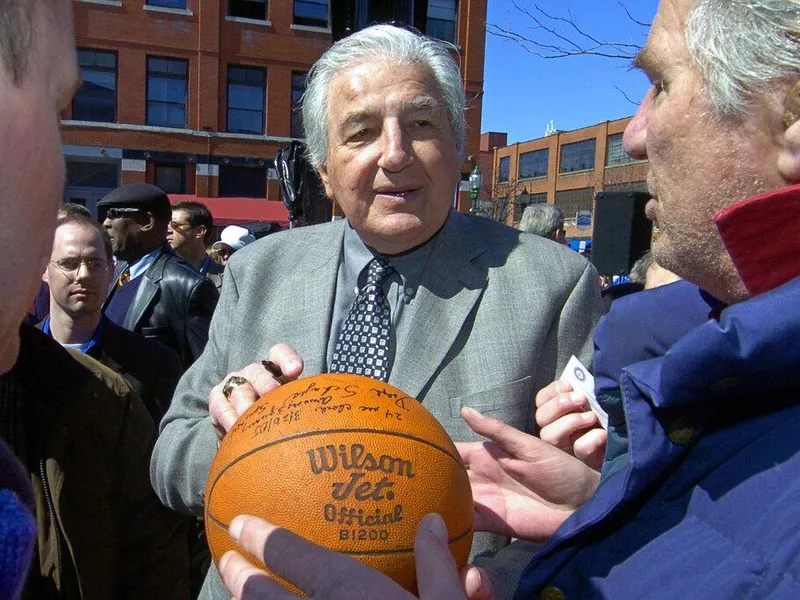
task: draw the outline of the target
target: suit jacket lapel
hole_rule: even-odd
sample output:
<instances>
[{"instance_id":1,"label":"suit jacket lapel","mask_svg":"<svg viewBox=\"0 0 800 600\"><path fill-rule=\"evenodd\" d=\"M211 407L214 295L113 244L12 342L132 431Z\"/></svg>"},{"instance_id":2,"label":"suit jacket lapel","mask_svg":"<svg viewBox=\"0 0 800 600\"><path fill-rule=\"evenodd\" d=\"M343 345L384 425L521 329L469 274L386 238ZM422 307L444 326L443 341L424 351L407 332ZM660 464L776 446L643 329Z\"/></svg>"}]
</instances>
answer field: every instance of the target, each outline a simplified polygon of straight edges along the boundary
<instances>
[{"instance_id":1,"label":"suit jacket lapel","mask_svg":"<svg viewBox=\"0 0 800 600\"><path fill-rule=\"evenodd\" d=\"M303 269L297 269L287 276L282 278L280 285L285 286L285 290L281 290L273 297L289 299L290 305L276 308L285 312L287 316L282 325L286 332L298 332L293 338L293 346L304 359L306 373L319 373L327 370L327 348L330 331L338 271L340 262L346 221L342 220L331 225L333 232L329 229L307 244L307 259L298 258L297 264L304 264Z\"/></svg>"},{"instance_id":2,"label":"suit jacket lapel","mask_svg":"<svg viewBox=\"0 0 800 600\"><path fill-rule=\"evenodd\" d=\"M161 251L157 256L155 260L145 272L141 276L142 280L138 288L124 320L123 327L131 331L135 331L144 314L155 300L159 290L159 284L163 271L163 264L165 260L165 252Z\"/></svg>"},{"instance_id":3,"label":"suit jacket lapel","mask_svg":"<svg viewBox=\"0 0 800 600\"><path fill-rule=\"evenodd\" d=\"M485 240L472 233L472 223L462 215L452 212L442 231L438 234L432 253L413 301L404 309L403 320L408 319L410 327L405 329L405 334L397 339L397 349L388 383L400 382L404 392L418 398L428 386L447 353L459 337L462 327L486 287L487 279L486 270L478 267L472 261L487 250Z\"/></svg>"}]
</instances>

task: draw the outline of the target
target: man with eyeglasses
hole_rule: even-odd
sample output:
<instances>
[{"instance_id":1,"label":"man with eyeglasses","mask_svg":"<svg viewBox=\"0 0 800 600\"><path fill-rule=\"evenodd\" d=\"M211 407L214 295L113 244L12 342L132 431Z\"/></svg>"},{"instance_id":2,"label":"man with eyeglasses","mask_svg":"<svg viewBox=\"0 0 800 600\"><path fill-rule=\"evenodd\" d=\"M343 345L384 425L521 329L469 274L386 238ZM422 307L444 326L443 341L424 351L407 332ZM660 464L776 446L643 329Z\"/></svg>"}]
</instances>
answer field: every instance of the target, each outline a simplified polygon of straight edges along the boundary
<instances>
[{"instance_id":1,"label":"man with eyeglasses","mask_svg":"<svg viewBox=\"0 0 800 600\"><path fill-rule=\"evenodd\" d=\"M197 272L175 254L166 242L168 224L172 218L172 210L168 197L160 188L147 184L129 184L116 189L104 197L97 205L98 212L111 241L113 252L118 262L104 308L105 313L111 321L129 330L160 342L176 351L186 369L201 355L207 341L209 326L219 295L213 283Z\"/></svg>"},{"instance_id":2,"label":"man with eyeglasses","mask_svg":"<svg viewBox=\"0 0 800 600\"><path fill-rule=\"evenodd\" d=\"M210 258L206 251L213 234L213 216L210 210L201 202L185 200L172 205L172 220L168 223L167 234L167 241L175 253L189 264L202 275L210 279L219 290L222 284L221 275L225 267Z\"/></svg>"},{"instance_id":3,"label":"man with eyeglasses","mask_svg":"<svg viewBox=\"0 0 800 600\"><path fill-rule=\"evenodd\" d=\"M41 279L49 284L50 312L38 327L64 346L91 356L123 376L142 399L157 425L169 406L173 392L182 373L182 365L177 354L165 346L128 331L115 324L102 314L103 305L113 272L111 268L112 252L111 243L102 227L88 217L68 214L58 217L51 258Z\"/></svg>"}]
</instances>

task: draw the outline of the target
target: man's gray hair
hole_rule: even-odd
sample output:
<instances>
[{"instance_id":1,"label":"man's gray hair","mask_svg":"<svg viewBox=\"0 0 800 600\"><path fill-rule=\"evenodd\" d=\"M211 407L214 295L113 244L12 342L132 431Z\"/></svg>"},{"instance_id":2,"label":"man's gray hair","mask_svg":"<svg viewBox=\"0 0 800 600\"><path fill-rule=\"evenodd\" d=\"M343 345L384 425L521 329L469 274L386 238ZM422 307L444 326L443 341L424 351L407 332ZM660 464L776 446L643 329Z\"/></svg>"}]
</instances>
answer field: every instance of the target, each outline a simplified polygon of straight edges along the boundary
<instances>
[{"instance_id":1,"label":"man's gray hair","mask_svg":"<svg viewBox=\"0 0 800 600\"><path fill-rule=\"evenodd\" d=\"M314 65L308 74L306 90L303 96L302 111L309 160L316 169L327 160L329 88L332 78L342 69L373 60L388 60L403 64L420 65L428 69L436 82L441 93L455 141L459 158L463 158L466 127L464 113L466 105L464 89L458 64L451 53L453 46L432 38L390 25L375 25L359 31L335 43Z\"/></svg>"},{"instance_id":2,"label":"man's gray hair","mask_svg":"<svg viewBox=\"0 0 800 600\"><path fill-rule=\"evenodd\" d=\"M648 270L655 262L651 249L647 249L643 254L633 265L630 272L630 278L631 282L645 284Z\"/></svg>"},{"instance_id":3,"label":"man's gray hair","mask_svg":"<svg viewBox=\"0 0 800 600\"><path fill-rule=\"evenodd\" d=\"M774 90L775 82L795 80L800 74L800 0L696 0L690 11L686 27L686 37L688 49L704 81L707 100L716 118L735 118L745 114L753 100Z\"/></svg>"},{"instance_id":4,"label":"man's gray hair","mask_svg":"<svg viewBox=\"0 0 800 600\"><path fill-rule=\"evenodd\" d=\"M564 218L562 210L558 207L554 205L546 203L541 203L529 206L524 210L519 225L519 229L525 232L534 234L543 237L548 237L563 228L564 224Z\"/></svg>"},{"instance_id":5,"label":"man's gray hair","mask_svg":"<svg viewBox=\"0 0 800 600\"><path fill-rule=\"evenodd\" d=\"M19 82L24 76L31 44L33 23L33 10L39 0L0 0L0 60L4 68L12 74L15 81Z\"/></svg>"}]
</instances>

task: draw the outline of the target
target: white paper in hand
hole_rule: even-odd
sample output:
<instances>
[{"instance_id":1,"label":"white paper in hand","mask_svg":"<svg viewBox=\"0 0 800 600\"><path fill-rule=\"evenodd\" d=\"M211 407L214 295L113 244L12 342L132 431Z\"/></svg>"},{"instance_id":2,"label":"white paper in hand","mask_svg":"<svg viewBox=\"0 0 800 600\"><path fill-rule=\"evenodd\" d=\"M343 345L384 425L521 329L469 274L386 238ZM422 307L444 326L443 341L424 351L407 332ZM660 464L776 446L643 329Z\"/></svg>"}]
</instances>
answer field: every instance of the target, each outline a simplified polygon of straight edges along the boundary
<instances>
[{"instance_id":1,"label":"white paper in hand","mask_svg":"<svg viewBox=\"0 0 800 600\"><path fill-rule=\"evenodd\" d=\"M608 426L608 415L597 402L594 392L594 378L573 354L559 379L569 382L575 391L580 391L584 393L587 398L590 408L597 416L602 427L607 430Z\"/></svg>"}]
</instances>

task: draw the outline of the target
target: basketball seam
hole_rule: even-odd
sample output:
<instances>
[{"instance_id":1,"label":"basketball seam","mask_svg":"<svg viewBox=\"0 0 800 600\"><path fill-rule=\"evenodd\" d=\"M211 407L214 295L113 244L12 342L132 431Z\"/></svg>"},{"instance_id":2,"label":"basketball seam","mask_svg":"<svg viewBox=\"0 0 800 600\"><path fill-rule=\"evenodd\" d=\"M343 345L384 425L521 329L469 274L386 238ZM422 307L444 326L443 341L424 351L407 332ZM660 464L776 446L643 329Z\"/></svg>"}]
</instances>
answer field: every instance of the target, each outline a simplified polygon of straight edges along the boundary
<instances>
[{"instance_id":1,"label":"basketball seam","mask_svg":"<svg viewBox=\"0 0 800 600\"><path fill-rule=\"evenodd\" d=\"M208 498L213 495L213 491L219 480L229 469L242 460L257 452L274 445L281 443L318 435L337 433L366 433L396 436L419 442L431 447L443 453L459 465L462 469L466 470L460 460L454 457L451 453L440 447L426 440L407 434L396 432L382 431L371 429L327 429L325 430L297 434L267 443L261 446L254 448L239 456L227 465L218 473L209 489Z\"/></svg>"}]
</instances>

